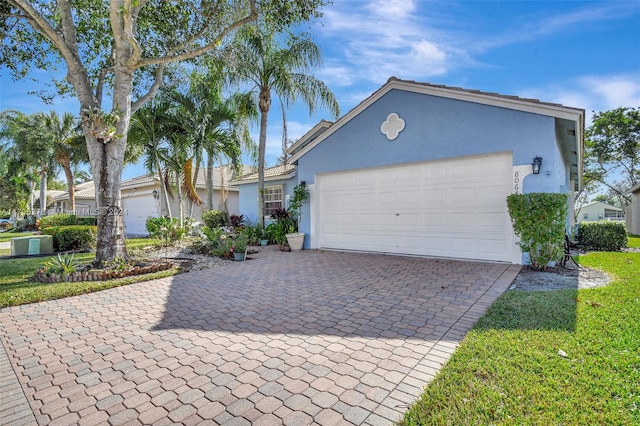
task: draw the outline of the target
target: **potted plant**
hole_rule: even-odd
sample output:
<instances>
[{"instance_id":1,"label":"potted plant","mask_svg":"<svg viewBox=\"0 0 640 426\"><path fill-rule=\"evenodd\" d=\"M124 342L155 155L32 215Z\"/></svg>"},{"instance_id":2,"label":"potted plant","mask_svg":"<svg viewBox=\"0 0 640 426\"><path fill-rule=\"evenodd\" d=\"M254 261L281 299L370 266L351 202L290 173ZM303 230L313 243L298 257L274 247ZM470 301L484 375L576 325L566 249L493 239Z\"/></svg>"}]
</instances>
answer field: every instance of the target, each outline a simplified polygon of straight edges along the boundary
<instances>
[{"instance_id":1,"label":"potted plant","mask_svg":"<svg viewBox=\"0 0 640 426\"><path fill-rule=\"evenodd\" d=\"M232 254L233 252L234 260L239 261L243 261L245 260L247 244L246 235L240 234L233 238L233 243L231 249Z\"/></svg>"},{"instance_id":2,"label":"potted plant","mask_svg":"<svg viewBox=\"0 0 640 426\"><path fill-rule=\"evenodd\" d=\"M289 202L288 210L294 218L294 222L290 226L287 234L286 235L287 242L291 250L301 250L303 245L305 233L299 232L302 213L301 214L302 203L306 201L309 197L309 193L305 183L303 182L295 186L293 192L293 196Z\"/></svg>"}]
</instances>

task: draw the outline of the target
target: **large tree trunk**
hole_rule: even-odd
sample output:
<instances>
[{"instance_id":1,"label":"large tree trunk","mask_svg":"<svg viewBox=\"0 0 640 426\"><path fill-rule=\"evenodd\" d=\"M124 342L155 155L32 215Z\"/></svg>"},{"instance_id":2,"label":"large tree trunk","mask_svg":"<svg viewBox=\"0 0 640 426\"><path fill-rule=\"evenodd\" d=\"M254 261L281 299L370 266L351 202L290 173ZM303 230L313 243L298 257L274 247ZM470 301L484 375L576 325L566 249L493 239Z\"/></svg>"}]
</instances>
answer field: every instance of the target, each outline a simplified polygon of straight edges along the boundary
<instances>
[{"instance_id":1,"label":"large tree trunk","mask_svg":"<svg viewBox=\"0 0 640 426\"><path fill-rule=\"evenodd\" d=\"M98 267L117 258L128 258L125 243L125 233L120 190L121 175L124 162L124 156L131 112L132 75L120 69L115 74L115 89L113 95L113 107L112 112L118 115L117 123L111 123L103 119L100 114L89 115L85 112L83 126L86 138L92 172L95 184L97 219L97 238L95 258L93 264ZM108 137L99 132L107 129L115 124L115 133ZM83 106L85 111L92 106Z\"/></svg>"},{"instance_id":2,"label":"large tree trunk","mask_svg":"<svg viewBox=\"0 0 640 426\"><path fill-rule=\"evenodd\" d=\"M260 119L259 147L258 154L258 218L261 228L264 228L264 172L265 162L266 140L267 134L268 114L271 103L270 93L268 89L262 88L259 97Z\"/></svg>"}]
</instances>

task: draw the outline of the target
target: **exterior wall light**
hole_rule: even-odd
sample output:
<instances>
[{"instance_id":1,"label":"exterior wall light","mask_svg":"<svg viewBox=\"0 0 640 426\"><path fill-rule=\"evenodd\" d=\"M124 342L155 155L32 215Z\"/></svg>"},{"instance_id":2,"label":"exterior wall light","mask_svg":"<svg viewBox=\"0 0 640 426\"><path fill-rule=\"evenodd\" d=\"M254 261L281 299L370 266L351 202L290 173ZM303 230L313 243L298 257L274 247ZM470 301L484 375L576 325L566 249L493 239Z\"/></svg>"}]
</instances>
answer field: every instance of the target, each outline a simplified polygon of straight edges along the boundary
<instances>
[{"instance_id":1,"label":"exterior wall light","mask_svg":"<svg viewBox=\"0 0 640 426\"><path fill-rule=\"evenodd\" d=\"M159 199L159 194L157 190L155 188L152 192L153 198L157 200Z\"/></svg>"},{"instance_id":2,"label":"exterior wall light","mask_svg":"<svg viewBox=\"0 0 640 426\"><path fill-rule=\"evenodd\" d=\"M533 174L539 174L542 162L542 157L537 156L533 159L532 166L532 170Z\"/></svg>"}]
</instances>

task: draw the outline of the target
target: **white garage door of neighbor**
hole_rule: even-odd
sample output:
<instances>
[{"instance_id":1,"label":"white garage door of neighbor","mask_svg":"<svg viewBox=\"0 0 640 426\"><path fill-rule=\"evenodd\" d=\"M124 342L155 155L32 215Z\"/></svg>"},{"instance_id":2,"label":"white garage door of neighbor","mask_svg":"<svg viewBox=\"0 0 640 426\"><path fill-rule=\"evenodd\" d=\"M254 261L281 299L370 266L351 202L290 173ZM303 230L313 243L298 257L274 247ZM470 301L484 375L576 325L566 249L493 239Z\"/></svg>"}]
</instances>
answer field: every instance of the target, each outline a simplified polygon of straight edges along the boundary
<instances>
[{"instance_id":1,"label":"white garage door of neighbor","mask_svg":"<svg viewBox=\"0 0 640 426\"><path fill-rule=\"evenodd\" d=\"M462 158L318 175L316 179L317 247L326 248L501 261L512 261L516 249L505 199L511 193L512 159L510 152L492 155Z\"/></svg>"},{"instance_id":2,"label":"white garage door of neighbor","mask_svg":"<svg viewBox=\"0 0 640 426\"><path fill-rule=\"evenodd\" d=\"M157 217L158 215L155 204L156 202L151 194L132 197L127 197L122 199L124 213L125 231L128 236L141 236L148 235L146 228L146 221L148 217Z\"/></svg>"}]
</instances>

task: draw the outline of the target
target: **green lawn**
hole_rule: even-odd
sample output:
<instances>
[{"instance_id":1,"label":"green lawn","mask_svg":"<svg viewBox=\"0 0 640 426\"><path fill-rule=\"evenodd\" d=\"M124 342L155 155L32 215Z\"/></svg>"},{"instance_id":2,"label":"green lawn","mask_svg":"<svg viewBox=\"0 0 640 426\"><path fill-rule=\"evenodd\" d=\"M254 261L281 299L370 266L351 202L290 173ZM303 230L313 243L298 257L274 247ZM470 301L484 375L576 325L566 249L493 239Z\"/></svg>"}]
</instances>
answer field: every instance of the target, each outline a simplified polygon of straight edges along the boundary
<instances>
[{"instance_id":1,"label":"green lawn","mask_svg":"<svg viewBox=\"0 0 640 426\"><path fill-rule=\"evenodd\" d=\"M628 247L631 248L640 248L640 236L635 236L629 235L628 240Z\"/></svg>"},{"instance_id":2,"label":"green lawn","mask_svg":"<svg viewBox=\"0 0 640 426\"><path fill-rule=\"evenodd\" d=\"M604 270L616 278L604 288L575 291L529 292L508 291L499 298L469 334L437 377L426 389L422 397L405 415L403 425L549 424L558 425L596 424L639 425L640 418L640 253L618 253L594 252L580 257L580 264ZM637 244L640 238L629 239L632 244ZM559 349L567 354L566 358L559 355Z\"/></svg>"},{"instance_id":3,"label":"green lawn","mask_svg":"<svg viewBox=\"0 0 640 426\"><path fill-rule=\"evenodd\" d=\"M46 257L5 259L0 260L2 271L2 278L0 278L0 307L12 306L59 298L101 290L176 274L179 272L175 269L143 275L105 281L74 283L66 283L44 284L31 281L34 272L53 256L45 256ZM129 239L127 243L127 248L133 250L153 245L154 240L148 239ZM93 259L94 253L82 253L75 256L81 263L88 263ZM0 250L0 255L9 253L4 253Z\"/></svg>"},{"instance_id":4,"label":"green lawn","mask_svg":"<svg viewBox=\"0 0 640 426\"><path fill-rule=\"evenodd\" d=\"M33 235L35 233L33 232L3 232L1 233L0 234L0 242L10 242L11 238L21 237Z\"/></svg>"}]
</instances>

